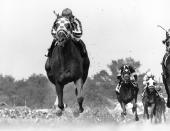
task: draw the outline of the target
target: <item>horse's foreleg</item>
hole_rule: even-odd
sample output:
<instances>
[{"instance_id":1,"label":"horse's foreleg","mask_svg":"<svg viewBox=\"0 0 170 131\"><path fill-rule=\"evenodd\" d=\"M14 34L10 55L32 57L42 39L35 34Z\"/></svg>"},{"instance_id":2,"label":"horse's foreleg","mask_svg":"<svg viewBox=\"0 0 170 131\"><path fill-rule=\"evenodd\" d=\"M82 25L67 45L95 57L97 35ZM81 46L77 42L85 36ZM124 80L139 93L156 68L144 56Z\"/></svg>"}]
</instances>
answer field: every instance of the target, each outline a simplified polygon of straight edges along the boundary
<instances>
[{"instance_id":1,"label":"horse's foreleg","mask_svg":"<svg viewBox=\"0 0 170 131\"><path fill-rule=\"evenodd\" d=\"M145 120L146 116L148 120L149 119L148 108L148 104L147 106L145 102L144 107L144 115L143 116Z\"/></svg>"},{"instance_id":2,"label":"horse's foreleg","mask_svg":"<svg viewBox=\"0 0 170 131\"><path fill-rule=\"evenodd\" d=\"M137 102L136 97L134 100L133 98L132 105L133 103L132 112L135 113L135 120L138 121L139 119L137 112L137 107L136 100Z\"/></svg>"},{"instance_id":3,"label":"horse's foreleg","mask_svg":"<svg viewBox=\"0 0 170 131\"><path fill-rule=\"evenodd\" d=\"M83 104L84 99L83 94L83 82L81 78L79 79L78 80L74 82L76 87L75 93L77 97L77 101L79 105L79 113L82 113L84 111Z\"/></svg>"},{"instance_id":4,"label":"horse's foreleg","mask_svg":"<svg viewBox=\"0 0 170 131\"><path fill-rule=\"evenodd\" d=\"M166 118L165 113L164 111L162 115L163 115L162 118L163 116L163 121L166 122Z\"/></svg>"},{"instance_id":5,"label":"horse's foreleg","mask_svg":"<svg viewBox=\"0 0 170 131\"><path fill-rule=\"evenodd\" d=\"M135 113L135 120L138 121L139 119L137 111L137 100L138 90L139 92L138 84L137 86L134 93L135 96L133 100L132 101L133 107L132 108L132 112Z\"/></svg>"},{"instance_id":6,"label":"horse's foreleg","mask_svg":"<svg viewBox=\"0 0 170 131\"><path fill-rule=\"evenodd\" d=\"M122 101L120 104L123 111L121 114L124 118L125 115L127 115L125 105Z\"/></svg>"},{"instance_id":7,"label":"horse's foreleg","mask_svg":"<svg viewBox=\"0 0 170 131\"><path fill-rule=\"evenodd\" d=\"M64 110L63 97L63 87L65 87L57 83L56 86L56 91L57 95L55 105L58 106L57 113L59 115L61 115L63 110Z\"/></svg>"},{"instance_id":8,"label":"horse's foreleg","mask_svg":"<svg viewBox=\"0 0 170 131\"><path fill-rule=\"evenodd\" d=\"M151 122L152 122L154 114L155 104L152 104L151 107Z\"/></svg>"}]
</instances>

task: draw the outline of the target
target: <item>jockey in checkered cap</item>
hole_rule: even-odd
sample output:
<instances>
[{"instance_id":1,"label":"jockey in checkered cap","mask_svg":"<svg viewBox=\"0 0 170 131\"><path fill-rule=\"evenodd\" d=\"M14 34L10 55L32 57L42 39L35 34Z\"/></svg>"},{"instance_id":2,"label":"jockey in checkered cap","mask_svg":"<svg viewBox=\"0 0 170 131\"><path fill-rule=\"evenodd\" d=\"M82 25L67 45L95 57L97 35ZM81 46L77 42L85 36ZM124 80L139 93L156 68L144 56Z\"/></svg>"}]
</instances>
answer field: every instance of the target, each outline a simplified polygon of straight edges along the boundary
<instances>
[{"instance_id":1,"label":"jockey in checkered cap","mask_svg":"<svg viewBox=\"0 0 170 131\"><path fill-rule=\"evenodd\" d=\"M67 8L63 10L61 15L64 17L65 17L69 20L71 24L73 29L72 33L71 37L72 35L72 39L76 42L75 43L79 49L81 53L82 56L86 56L87 54L86 48L84 42L80 39L83 33L82 26L81 22L74 16L71 10L72 9ZM54 38L51 46L49 49L49 51L47 56L50 57L52 53L53 48L55 47L55 43L57 42L57 39L54 37L56 33L55 29L52 27L51 33Z\"/></svg>"},{"instance_id":2,"label":"jockey in checkered cap","mask_svg":"<svg viewBox=\"0 0 170 131\"><path fill-rule=\"evenodd\" d=\"M143 97L146 90L147 85L150 78L154 80L155 85L155 89L157 92L157 94L161 96L162 95L158 92L162 89L161 88L156 86L157 84L157 80L156 82L155 77L152 72L148 71L150 72L147 72L143 78L143 83L145 86L142 93L142 97Z\"/></svg>"},{"instance_id":3,"label":"jockey in checkered cap","mask_svg":"<svg viewBox=\"0 0 170 131\"><path fill-rule=\"evenodd\" d=\"M130 73L130 79L132 83L136 88L137 86L137 75L135 70L134 67L130 66L132 65L126 65L126 64L122 66L119 70L117 76L118 81L119 81L116 87L116 92L119 93L120 91L122 79L122 77L121 77L123 69L129 69Z\"/></svg>"}]
</instances>

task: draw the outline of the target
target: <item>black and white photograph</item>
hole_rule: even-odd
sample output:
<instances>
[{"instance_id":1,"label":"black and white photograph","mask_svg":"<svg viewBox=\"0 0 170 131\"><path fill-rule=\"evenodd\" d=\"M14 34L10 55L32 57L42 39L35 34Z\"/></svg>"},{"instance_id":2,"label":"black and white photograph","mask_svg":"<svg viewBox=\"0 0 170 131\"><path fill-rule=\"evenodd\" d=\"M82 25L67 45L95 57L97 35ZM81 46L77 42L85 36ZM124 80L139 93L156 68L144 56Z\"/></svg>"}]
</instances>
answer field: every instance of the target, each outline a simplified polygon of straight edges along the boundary
<instances>
[{"instance_id":1,"label":"black and white photograph","mask_svg":"<svg viewBox=\"0 0 170 131\"><path fill-rule=\"evenodd\" d=\"M121 131L125 130L132 131L140 130L141 131L152 130L157 131L170 129L170 19L169 15L170 11L170 0L0 0L0 130L9 131L69 131Z\"/></svg>"}]
</instances>

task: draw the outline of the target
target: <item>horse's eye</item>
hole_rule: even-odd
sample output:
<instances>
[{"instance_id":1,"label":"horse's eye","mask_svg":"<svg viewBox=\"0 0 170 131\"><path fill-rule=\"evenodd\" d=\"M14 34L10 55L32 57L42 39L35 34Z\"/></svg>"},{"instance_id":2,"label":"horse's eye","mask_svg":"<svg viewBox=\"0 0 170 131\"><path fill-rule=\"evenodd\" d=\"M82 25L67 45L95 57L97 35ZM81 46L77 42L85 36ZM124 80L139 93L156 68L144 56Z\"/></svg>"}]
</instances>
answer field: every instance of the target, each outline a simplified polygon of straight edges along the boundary
<instances>
[{"instance_id":1,"label":"horse's eye","mask_svg":"<svg viewBox=\"0 0 170 131\"><path fill-rule=\"evenodd\" d=\"M70 29L70 24L65 24L65 27L68 29Z\"/></svg>"},{"instance_id":2,"label":"horse's eye","mask_svg":"<svg viewBox=\"0 0 170 131\"><path fill-rule=\"evenodd\" d=\"M53 27L55 30L58 28L59 24L57 23L55 23Z\"/></svg>"}]
</instances>

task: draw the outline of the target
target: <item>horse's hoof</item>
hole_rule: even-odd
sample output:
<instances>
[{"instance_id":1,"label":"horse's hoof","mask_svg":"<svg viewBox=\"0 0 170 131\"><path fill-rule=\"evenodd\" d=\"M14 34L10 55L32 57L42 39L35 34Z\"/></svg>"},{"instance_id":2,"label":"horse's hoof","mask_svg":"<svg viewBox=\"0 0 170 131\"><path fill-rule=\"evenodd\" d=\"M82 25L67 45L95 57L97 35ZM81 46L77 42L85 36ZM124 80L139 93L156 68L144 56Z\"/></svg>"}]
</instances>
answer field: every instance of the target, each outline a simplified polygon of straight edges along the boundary
<instances>
[{"instance_id":1,"label":"horse's hoof","mask_svg":"<svg viewBox=\"0 0 170 131\"><path fill-rule=\"evenodd\" d=\"M137 115L135 118L136 121L139 121L139 117Z\"/></svg>"},{"instance_id":2,"label":"horse's hoof","mask_svg":"<svg viewBox=\"0 0 170 131\"><path fill-rule=\"evenodd\" d=\"M79 113L82 113L84 110L84 108L80 108L79 111Z\"/></svg>"},{"instance_id":3,"label":"horse's hoof","mask_svg":"<svg viewBox=\"0 0 170 131\"><path fill-rule=\"evenodd\" d=\"M149 116L147 116L148 121L149 120Z\"/></svg>"},{"instance_id":4,"label":"horse's hoof","mask_svg":"<svg viewBox=\"0 0 170 131\"><path fill-rule=\"evenodd\" d=\"M127 115L127 113L126 112L122 112L121 115L123 117Z\"/></svg>"},{"instance_id":5,"label":"horse's hoof","mask_svg":"<svg viewBox=\"0 0 170 131\"><path fill-rule=\"evenodd\" d=\"M58 109L56 112L56 114L58 117L62 116L62 110Z\"/></svg>"}]
</instances>

